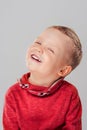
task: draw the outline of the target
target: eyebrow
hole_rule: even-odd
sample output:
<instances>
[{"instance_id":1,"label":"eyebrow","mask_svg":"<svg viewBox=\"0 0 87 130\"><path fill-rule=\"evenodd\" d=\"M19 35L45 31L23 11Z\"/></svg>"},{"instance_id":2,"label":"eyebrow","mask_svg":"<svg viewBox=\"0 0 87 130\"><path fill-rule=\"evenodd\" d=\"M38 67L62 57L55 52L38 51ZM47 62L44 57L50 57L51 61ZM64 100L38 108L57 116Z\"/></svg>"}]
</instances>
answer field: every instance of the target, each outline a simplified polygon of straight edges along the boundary
<instances>
[{"instance_id":1,"label":"eyebrow","mask_svg":"<svg viewBox=\"0 0 87 130\"><path fill-rule=\"evenodd\" d=\"M35 41L38 40L38 43L43 43L45 41L42 39L41 38L39 35L35 40ZM52 44L50 46L54 48L52 49L58 48L54 45Z\"/></svg>"}]
</instances>

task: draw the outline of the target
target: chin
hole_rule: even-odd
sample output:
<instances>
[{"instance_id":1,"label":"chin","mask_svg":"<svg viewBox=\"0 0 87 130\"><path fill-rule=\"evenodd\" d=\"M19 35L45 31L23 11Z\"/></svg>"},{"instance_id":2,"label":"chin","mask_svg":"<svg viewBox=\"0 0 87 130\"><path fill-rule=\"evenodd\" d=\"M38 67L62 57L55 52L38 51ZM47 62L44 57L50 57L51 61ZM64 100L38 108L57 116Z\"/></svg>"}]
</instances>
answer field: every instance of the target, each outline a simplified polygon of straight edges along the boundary
<instances>
[{"instance_id":1,"label":"chin","mask_svg":"<svg viewBox=\"0 0 87 130\"><path fill-rule=\"evenodd\" d=\"M38 68L32 65L28 65L30 64L26 65L30 72L32 71L36 71L37 69Z\"/></svg>"}]
</instances>

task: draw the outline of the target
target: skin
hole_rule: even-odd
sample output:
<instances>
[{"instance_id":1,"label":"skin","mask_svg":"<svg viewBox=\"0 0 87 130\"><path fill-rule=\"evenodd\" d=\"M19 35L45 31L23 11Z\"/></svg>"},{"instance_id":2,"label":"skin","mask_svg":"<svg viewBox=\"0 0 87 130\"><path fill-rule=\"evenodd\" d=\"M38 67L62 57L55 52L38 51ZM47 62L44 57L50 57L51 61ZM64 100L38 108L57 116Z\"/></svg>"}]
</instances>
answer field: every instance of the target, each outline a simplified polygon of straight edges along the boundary
<instances>
[{"instance_id":1,"label":"skin","mask_svg":"<svg viewBox=\"0 0 87 130\"><path fill-rule=\"evenodd\" d=\"M72 67L69 64L68 60L70 59L69 55L72 47L72 42L70 38L64 34L57 30L52 28L48 29L47 29L39 35L28 50L26 56L26 63L29 70L31 74L29 78L29 80L31 83L36 85L48 87L58 79L61 77L65 77L67 75L72 71ZM67 43L71 42L70 43L70 44Z\"/></svg>"}]
</instances>

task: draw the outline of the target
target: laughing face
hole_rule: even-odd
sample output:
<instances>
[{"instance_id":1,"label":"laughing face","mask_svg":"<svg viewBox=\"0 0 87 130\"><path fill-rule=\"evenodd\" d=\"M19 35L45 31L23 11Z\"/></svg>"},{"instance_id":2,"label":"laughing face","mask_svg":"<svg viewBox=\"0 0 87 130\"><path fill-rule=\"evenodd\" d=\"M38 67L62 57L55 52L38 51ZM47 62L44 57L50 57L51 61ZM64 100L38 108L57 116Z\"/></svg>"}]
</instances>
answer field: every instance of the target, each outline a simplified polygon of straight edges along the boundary
<instances>
[{"instance_id":1,"label":"laughing face","mask_svg":"<svg viewBox=\"0 0 87 130\"><path fill-rule=\"evenodd\" d=\"M38 74L43 75L43 77L50 76L52 75L56 78L60 77L60 73L67 65L66 60L67 52L66 53L67 46L68 39L69 41L70 39L59 31L51 28L52 29L46 29L42 34L37 37L37 38L29 48L27 52L26 61L27 67L28 67L30 72L33 73L31 72L36 72Z\"/></svg>"}]
</instances>

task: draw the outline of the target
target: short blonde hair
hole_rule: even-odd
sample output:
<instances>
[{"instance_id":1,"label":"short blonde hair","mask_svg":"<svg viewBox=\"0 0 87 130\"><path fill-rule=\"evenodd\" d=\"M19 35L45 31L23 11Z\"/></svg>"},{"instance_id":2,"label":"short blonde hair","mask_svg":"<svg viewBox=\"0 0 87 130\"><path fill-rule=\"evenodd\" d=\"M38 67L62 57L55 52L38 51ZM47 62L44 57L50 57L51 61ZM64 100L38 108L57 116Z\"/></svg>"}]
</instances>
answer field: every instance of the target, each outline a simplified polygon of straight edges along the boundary
<instances>
[{"instance_id":1,"label":"short blonde hair","mask_svg":"<svg viewBox=\"0 0 87 130\"><path fill-rule=\"evenodd\" d=\"M79 64L82 58L82 46L80 40L78 36L71 28L63 26L52 26L47 28L52 28L58 30L67 36L71 39L74 45L74 51L73 49L70 59L71 57L71 63L70 64L72 67L72 69L75 69Z\"/></svg>"}]
</instances>

